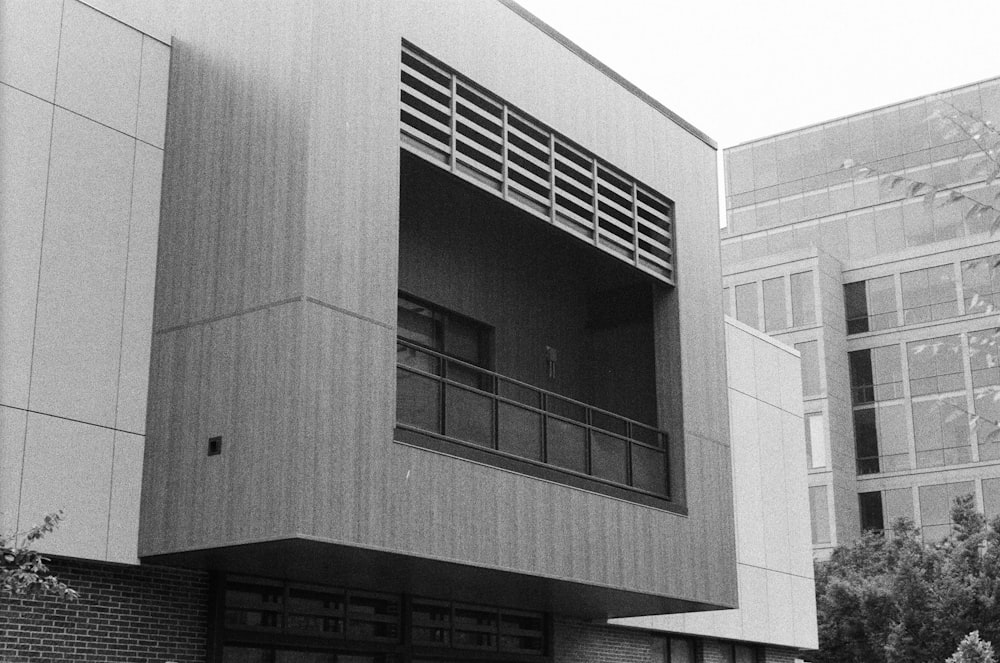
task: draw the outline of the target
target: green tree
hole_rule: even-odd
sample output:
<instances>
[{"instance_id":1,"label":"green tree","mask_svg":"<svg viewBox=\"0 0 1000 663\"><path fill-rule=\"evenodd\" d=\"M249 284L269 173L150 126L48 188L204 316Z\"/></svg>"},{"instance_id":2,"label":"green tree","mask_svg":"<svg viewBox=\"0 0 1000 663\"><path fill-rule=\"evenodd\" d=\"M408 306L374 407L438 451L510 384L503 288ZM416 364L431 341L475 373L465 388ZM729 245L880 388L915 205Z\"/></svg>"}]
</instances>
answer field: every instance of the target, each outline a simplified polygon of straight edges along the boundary
<instances>
[{"instance_id":1,"label":"green tree","mask_svg":"<svg viewBox=\"0 0 1000 663\"><path fill-rule=\"evenodd\" d=\"M836 548L828 562L817 563L816 578L820 650L812 659L817 663L928 663L944 661L967 633L977 629L987 641L1000 642L1000 518L989 523L975 509L973 496L958 497L952 510L953 530L949 538L934 544L923 543L919 532L908 519L898 519L889 533L868 532L855 542Z\"/></svg>"},{"instance_id":2,"label":"green tree","mask_svg":"<svg viewBox=\"0 0 1000 663\"><path fill-rule=\"evenodd\" d=\"M946 663L996 663L994 650L991 644L980 639L978 631L973 631L966 636L960 643L958 648L952 656L947 659Z\"/></svg>"},{"instance_id":3,"label":"green tree","mask_svg":"<svg viewBox=\"0 0 1000 663\"><path fill-rule=\"evenodd\" d=\"M63 517L62 511L45 515L42 523L32 527L25 531L8 534L0 534L0 594L19 596L36 596L41 594L54 595L64 600L73 601L78 598L78 593L51 573L46 563L48 559L32 548L35 543L56 528Z\"/></svg>"}]
</instances>

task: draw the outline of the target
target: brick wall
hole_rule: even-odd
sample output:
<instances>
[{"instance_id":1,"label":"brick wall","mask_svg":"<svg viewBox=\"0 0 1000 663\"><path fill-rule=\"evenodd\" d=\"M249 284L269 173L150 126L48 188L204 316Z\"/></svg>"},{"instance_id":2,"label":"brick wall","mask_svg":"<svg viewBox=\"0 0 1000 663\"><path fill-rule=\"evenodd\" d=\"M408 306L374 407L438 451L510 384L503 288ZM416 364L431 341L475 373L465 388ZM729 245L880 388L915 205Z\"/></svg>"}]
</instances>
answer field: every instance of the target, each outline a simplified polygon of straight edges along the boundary
<instances>
[{"instance_id":1,"label":"brick wall","mask_svg":"<svg viewBox=\"0 0 1000 663\"><path fill-rule=\"evenodd\" d=\"M554 663L651 663L651 637L648 633L588 623L565 621L556 621L553 629Z\"/></svg>"},{"instance_id":2,"label":"brick wall","mask_svg":"<svg viewBox=\"0 0 1000 663\"><path fill-rule=\"evenodd\" d=\"M765 646L763 649L764 654L762 659L763 663L792 663L797 657L797 653L791 650L778 648L769 646Z\"/></svg>"},{"instance_id":3,"label":"brick wall","mask_svg":"<svg viewBox=\"0 0 1000 663\"><path fill-rule=\"evenodd\" d=\"M59 578L81 593L76 603L64 603L54 599L13 599L7 596L0 597L0 663L74 663L82 661L101 663L202 663L206 662L209 588L207 574L163 567L134 566L75 560L54 560L48 565Z\"/></svg>"}]
</instances>

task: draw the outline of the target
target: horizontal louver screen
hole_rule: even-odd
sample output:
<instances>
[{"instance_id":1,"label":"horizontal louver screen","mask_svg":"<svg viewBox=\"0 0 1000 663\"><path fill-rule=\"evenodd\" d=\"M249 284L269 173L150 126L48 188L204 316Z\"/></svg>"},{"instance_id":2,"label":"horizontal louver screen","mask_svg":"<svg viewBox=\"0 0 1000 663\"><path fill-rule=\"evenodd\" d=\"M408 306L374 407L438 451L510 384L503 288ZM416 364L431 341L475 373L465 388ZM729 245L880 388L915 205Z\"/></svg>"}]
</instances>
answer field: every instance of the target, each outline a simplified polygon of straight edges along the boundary
<instances>
[{"instance_id":1,"label":"horizontal louver screen","mask_svg":"<svg viewBox=\"0 0 1000 663\"><path fill-rule=\"evenodd\" d=\"M673 205L670 200L543 125L414 48L405 44L402 53L401 86L401 139L404 148L488 190L540 218L545 219L667 283L674 284L672 231Z\"/></svg>"}]
</instances>

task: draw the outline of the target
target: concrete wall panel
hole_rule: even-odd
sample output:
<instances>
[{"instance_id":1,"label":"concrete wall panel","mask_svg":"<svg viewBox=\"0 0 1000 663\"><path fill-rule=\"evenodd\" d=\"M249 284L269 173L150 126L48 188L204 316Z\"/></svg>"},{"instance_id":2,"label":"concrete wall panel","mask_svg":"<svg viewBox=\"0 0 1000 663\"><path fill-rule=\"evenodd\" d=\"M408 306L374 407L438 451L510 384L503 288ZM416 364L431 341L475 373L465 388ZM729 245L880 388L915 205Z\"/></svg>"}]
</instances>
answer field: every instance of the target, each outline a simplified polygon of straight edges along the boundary
<instances>
[{"instance_id":1,"label":"concrete wall panel","mask_svg":"<svg viewBox=\"0 0 1000 663\"><path fill-rule=\"evenodd\" d=\"M27 408L32 346L41 247L52 114L52 106L18 90L0 84L0 403ZM0 52L0 62L9 59Z\"/></svg>"},{"instance_id":2,"label":"concrete wall panel","mask_svg":"<svg viewBox=\"0 0 1000 663\"><path fill-rule=\"evenodd\" d=\"M141 71L136 132L136 137L157 147L163 147L166 122L167 98L169 71L170 48L161 42L144 35L142 39Z\"/></svg>"},{"instance_id":3,"label":"concrete wall panel","mask_svg":"<svg viewBox=\"0 0 1000 663\"><path fill-rule=\"evenodd\" d=\"M107 544L105 560L124 563L137 563L137 545L143 457L145 438L139 435L116 431L114 435L113 459L110 490Z\"/></svg>"},{"instance_id":4,"label":"concrete wall panel","mask_svg":"<svg viewBox=\"0 0 1000 663\"><path fill-rule=\"evenodd\" d=\"M816 614L810 540L806 464L799 379L799 356L793 349L728 317L726 327L734 498L738 547L739 609L611 621L633 627L734 640L744 640L807 649L817 647ZM783 377L794 386L790 394L766 385Z\"/></svg>"},{"instance_id":5,"label":"concrete wall panel","mask_svg":"<svg viewBox=\"0 0 1000 663\"><path fill-rule=\"evenodd\" d=\"M31 413L28 418L18 529L23 529L40 521L46 513L63 510L67 519L55 532L40 541L38 549L47 553L98 559L102 559L106 552L114 438L114 430L44 415Z\"/></svg>"},{"instance_id":6,"label":"concrete wall panel","mask_svg":"<svg viewBox=\"0 0 1000 663\"><path fill-rule=\"evenodd\" d=\"M63 4L62 0L32 0L30 11L23 11L22 7L27 4L21 0L1 0L0 5L0 81L48 101L52 101L55 88L61 17Z\"/></svg>"},{"instance_id":7,"label":"concrete wall panel","mask_svg":"<svg viewBox=\"0 0 1000 663\"><path fill-rule=\"evenodd\" d=\"M63 19L55 103L123 133L135 136L140 76L142 35L120 23L110 20L99 12L81 3L70 1L66 2Z\"/></svg>"},{"instance_id":8,"label":"concrete wall panel","mask_svg":"<svg viewBox=\"0 0 1000 663\"><path fill-rule=\"evenodd\" d=\"M118 380L116 428L143 434L145 426L153 304L162 165L162 152L141 142L136 143L131 210L129 227L126 284L123 317L120 372Z\"/></svg>"},{"instance_id":9,"label":"concrete wall panel","mask_svg":"<svg viewBox=\"0 0 1000 663\"><path fill-rule=\"evenodd\" d=\"M118 375L134 140L72 113L57 109L54 124L45 234L42 255L30 405L32 409L106 426L114 426Z\"/></svg>"},{"instance_id":10,"label":"concrete wall panel","mask_svg":"<svg viewBox=\"0 0 1000 663\"><path fill-rule=\"evenodd\" d=\"M0 406L0 532L9 533L17 527L17 518L20 499L24 444L27 421L27 411Z\"/></svg>"}]
</instances>

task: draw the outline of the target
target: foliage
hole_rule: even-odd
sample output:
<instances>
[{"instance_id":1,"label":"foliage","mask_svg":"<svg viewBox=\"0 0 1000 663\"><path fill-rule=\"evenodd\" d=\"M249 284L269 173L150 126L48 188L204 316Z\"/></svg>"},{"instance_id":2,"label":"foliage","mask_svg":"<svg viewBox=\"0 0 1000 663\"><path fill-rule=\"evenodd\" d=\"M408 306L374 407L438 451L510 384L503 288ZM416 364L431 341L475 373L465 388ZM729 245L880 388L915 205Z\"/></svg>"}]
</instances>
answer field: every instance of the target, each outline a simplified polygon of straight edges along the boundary
<instances>
[{"instance_id":1,"label":"foliage","mask_svg":"<svg viewBox=\"0 0 1000 663\"><path fill-rule=\"evenodd\" d=\"M46 514L42 523L34 526L24 532L16 532L9 535L0 534L0 594L19 596L35 596L41 594L55 595L65 601L75 601L79 594L52 574L45 563L49 560L33 549L32 545L47 534L51 533L63 518L62 512Z\"/></svg>"},{"instance_id":2,"label":"foliage","mask_svg":"<svg viewBox=\"0 0 1000 663\"><path fill-rule=\"evenodd\" d=\"M894 523L891 533L869 532L851 544L837 548L829 561L817 563L816 580L820 651L811 659L817 663L937 663L946 659L965 634L977 629L987 641L1000 642L1000 517L989 523L976 511L972 495L957 498L951 514L955 524L951 535L941 543L925 544L911 521L902 518Z\"/></svg>"},{"instance_id":3,"label":"foliage","mask_svg":"<svg viewBox=\"0 0 1000 663\"><path fill-rule=\"evenodd\" d=\"M988 642L981 640L978 631L973 631L964 637L955 653L944 663L996 663L995 653L992 645Z\"/></svg>"},{"instance_id":4,"label":"foliage","mask_svg":"<svg viewBox=\"0 0 1000 663\"><path fill-rule=\"evenodd\" d=\"M1000 132L993 122L961 108L944 99L939 99L935 100L938 107L928 118L936 124L942 139L947 142L958 140L966 142L964 151L959 160L972 163L966 174L968 180L989 186L1000 179ZM851 171L856 178L876 177L882 185L892 190L900 188L905 196L911 198L920 197L927 207L940 206L957 203L965 205L964 217L968 220L977 217L984 220L993 234L1000 228L1000 191L988 199L965 193L959 184L943 185L918 179L896 172L884 172L876 164L864 163L858 164L852 158L843 162L843 168Z\"/></svg>"}]
</instances>

